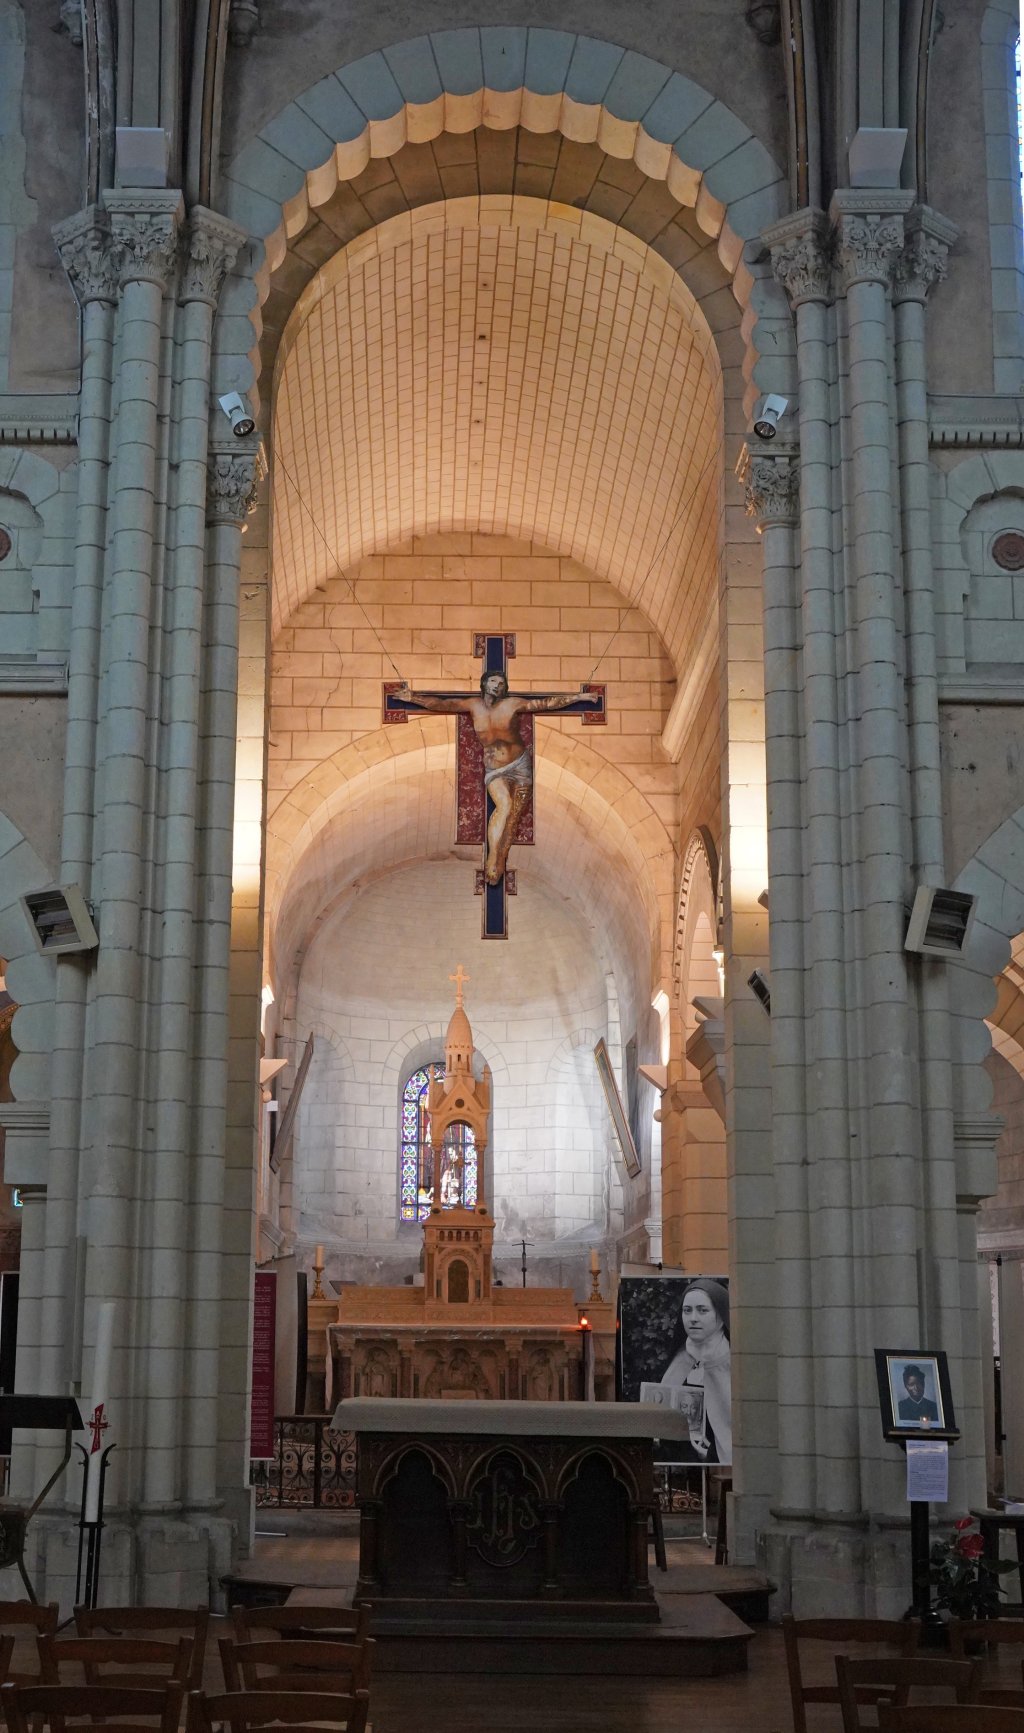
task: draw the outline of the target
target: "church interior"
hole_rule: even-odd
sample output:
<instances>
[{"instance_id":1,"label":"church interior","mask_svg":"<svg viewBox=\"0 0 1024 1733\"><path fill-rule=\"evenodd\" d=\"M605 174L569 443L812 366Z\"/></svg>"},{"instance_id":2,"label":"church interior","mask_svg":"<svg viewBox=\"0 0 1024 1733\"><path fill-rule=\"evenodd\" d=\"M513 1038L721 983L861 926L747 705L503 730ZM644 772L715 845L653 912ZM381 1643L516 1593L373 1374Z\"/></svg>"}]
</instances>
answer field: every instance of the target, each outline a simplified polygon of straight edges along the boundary
<instances>
[{"instance_id":1,"label":"church interior","mask_svg":"<svg viewBox=\"0 0 1024 1733\"><path fill-rule=\"evenodd\" d=\"M1018 0L685 0L561 7L255 0L0 0L0 1576L21 1648L103 1608L181 1613L197 1731L223 1682L195 1607L238 1646L296 1633L350 1644L343 1725L418 1729L413 1674L464 1675L451 1715L476 1725L487 1680L521 1675L506 1725L534 1725L541 1680L571 1720L573 1673L609 1680L608 1726L647 1688L651 1720L719 1702L722 1728L749 1726L756 1692L805 1733L795 1641L815 1617L885 1637L1000 1613L987 1684L1017 1690L1004 1647L1024 1640L1024 233ZM958 1600L940 1566L947 1540L971 1583Z\"/></svg>"}]
</instances>

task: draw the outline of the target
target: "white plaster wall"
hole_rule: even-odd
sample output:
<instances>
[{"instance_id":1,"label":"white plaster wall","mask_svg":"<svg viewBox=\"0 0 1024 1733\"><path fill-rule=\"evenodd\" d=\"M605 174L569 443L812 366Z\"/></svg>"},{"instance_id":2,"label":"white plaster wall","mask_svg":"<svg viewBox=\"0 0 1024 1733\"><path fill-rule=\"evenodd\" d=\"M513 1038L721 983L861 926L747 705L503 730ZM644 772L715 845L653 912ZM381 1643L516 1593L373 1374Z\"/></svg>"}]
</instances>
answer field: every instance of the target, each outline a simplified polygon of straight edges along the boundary
<instances>
[{"instance_id":1,"label":"white plaster wall","mask_svg":"<svg viewBox=\"0 0 1024 1733\"><path fill-rule=\"evenodd\" d=\"M461 960L471 975L465 996L477 1047L494 1071L493 1132L487 1159L487 1199L496 1217L498 1239L526 1238L548 1248L574 1237L599 1238L616 1229L620 1197L610 1165L609 1127L591 1052L598 1035L609 1033L605 973L597 942L560 893L523 875L508 942L479 945L480 907L464 862L425 862L373 882L326 920L312 942L301 970L295 1032L302 1041L312 1027L318 1040L299 1116L294 1151L294 1228L301 1239L325 1241L343 1264L345 1253L418 1258L419 1234L397 1226L399 1095L404 1076L432 1050L440 1055L454 999L448 976Z\"/></svg>"}]
</instances>

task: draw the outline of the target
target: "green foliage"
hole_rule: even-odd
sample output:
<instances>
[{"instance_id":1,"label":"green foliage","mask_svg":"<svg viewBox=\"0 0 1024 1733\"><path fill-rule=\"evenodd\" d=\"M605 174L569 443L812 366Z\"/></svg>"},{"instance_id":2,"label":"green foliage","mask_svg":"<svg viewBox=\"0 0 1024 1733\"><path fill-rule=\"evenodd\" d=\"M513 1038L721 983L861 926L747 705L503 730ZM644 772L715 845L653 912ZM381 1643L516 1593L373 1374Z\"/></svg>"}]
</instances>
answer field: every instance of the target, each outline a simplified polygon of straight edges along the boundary
<instances>
[{"instance_id":1,"label":"green foliage","mask_svg":"<svg viewBox=\"0 0 1024 1733\"><path fill-rule=\"evenodd\" d=\"M1012 1561L984 1558L984 1542L971 1517L964 1517L955 1522L953 1534L944 1541L937 1541L931 1546L928 1582L936 1590L935 1605L939 1611L947 1611L954 1617L966 1620L998 1617L1002 1592L998 1580L999 1576L1016 1568Z\"/></svg>"}]
</instances>

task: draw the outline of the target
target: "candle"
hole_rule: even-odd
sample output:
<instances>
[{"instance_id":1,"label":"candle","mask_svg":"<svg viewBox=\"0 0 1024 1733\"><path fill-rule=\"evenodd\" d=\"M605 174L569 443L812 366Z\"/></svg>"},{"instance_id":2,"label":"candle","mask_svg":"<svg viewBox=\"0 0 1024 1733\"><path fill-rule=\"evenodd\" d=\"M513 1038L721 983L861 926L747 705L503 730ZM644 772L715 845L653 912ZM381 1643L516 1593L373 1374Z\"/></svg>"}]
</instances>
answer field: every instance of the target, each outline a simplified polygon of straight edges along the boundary
<instances>
[{"instance_id":1,"label":"candle","mask_svg":"<svg viewBox=\"0 0 1024 1733\"><path fill-rule=\"evenodd\" d=\"M600 1262L598 1253L596 1248L591 1248L589 1256L589 1266L592 1274L597 1275L600 1270Z\"/></svg>"},{"instance_id":2,"label":"candle","mask_svg":"<svg viewBox=\"0 0 1024 1733\"><path fill-rule=\"evenodd\" d=\"M321 1244L315 1248L314 1269L323 1269L325 1261L324 1256L324 1248Z\"/></svg>"},{"instance_id":3,"label":"candle","mask_svg":"<svg viewBox=\"0 0 1024 1733\"><path fill-rule=\"evenodd\" d=\"M110 1300L99 1305L93 1364L92 1394L87 1423L90 1429L89 1457L87 1463L87 1478L85 1516L86 1522L98 1522L101 1458L108 1441L103 1436L109 1426L106 1411L110 1382L115 1304Z\"/></svg>"}]
</instances>

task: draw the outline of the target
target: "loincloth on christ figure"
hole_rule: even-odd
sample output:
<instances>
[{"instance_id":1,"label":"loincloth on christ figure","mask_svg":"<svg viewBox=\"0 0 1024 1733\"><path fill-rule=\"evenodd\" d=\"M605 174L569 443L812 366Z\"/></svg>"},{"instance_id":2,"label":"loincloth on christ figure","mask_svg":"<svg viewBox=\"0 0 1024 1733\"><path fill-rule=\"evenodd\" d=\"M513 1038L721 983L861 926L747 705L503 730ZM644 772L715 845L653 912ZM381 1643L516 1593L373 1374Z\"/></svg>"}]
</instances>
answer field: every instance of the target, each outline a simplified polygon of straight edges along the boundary
<instances>
[{"instance_id":1,"label":"loincloth on christ figure","mask_svg":"<svg viewBox=\"0 0 1024 1733\"><path fill-rule=\"evenodd\" d=\"M527 789L532 788L532 764L530 750L524 750L517 758L508 764L487 769L484 774L484 787L489 788L494 781L500 778L516 788Z\"/></svg>"}]
</instances>

